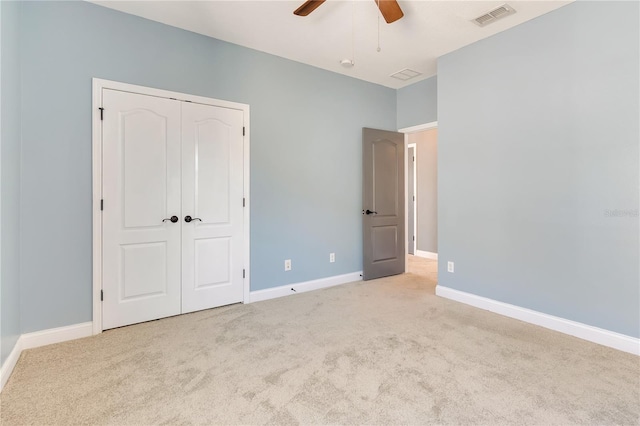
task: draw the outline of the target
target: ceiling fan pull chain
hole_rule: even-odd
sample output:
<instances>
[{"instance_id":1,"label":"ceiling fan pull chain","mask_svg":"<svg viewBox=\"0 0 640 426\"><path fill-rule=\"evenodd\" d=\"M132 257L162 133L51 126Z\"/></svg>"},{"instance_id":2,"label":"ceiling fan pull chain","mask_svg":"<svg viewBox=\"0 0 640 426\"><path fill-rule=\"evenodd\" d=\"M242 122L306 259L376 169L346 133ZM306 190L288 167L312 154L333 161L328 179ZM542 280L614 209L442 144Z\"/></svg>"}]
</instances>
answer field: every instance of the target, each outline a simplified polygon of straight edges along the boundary
<instances>
[{"instance_id":1,"label":"ceiling fan pull chain","mask_svg":"<svg viewBox=\"0 0 640 426\"><path fill-rule=\"evenodd\" d=\"M351 59L354 64L355 64L355 47L354 49L355 39L355 0L354 0L350 3L352 3L352 44L352 52Z\"/></svg>"},{"instance_id":2,"label":"ceiling fan pull chain","mask_svg":"<svg viewBox=\"0 0 640 426\"><path fill-rule=\"evenodd\" d=\"M377 0L378 11L377 16L377 32L378 40L377 38L378 43L377 48L377 52L379 52L381 51L380 42L380 9L379 4L380 0Z\"/></svg>"}]
</instances>

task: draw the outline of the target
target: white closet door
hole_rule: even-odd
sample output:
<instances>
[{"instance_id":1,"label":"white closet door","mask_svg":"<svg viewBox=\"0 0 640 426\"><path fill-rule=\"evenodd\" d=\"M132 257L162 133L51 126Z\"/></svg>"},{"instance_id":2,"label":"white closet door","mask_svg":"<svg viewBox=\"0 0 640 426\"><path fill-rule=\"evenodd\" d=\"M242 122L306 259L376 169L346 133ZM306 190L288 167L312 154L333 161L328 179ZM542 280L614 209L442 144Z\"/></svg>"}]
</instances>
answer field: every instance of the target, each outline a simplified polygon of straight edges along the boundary
<instances>
[{"instance_id":1,"label":"white closet door","mask_svg":"<svg viewBox=\"0 0 640 426\"><path fill-rule=\"evenodd\" d=\"M182 178L183 203L182 208L183 243L182 256L183 265L182 278L182 313L190 312L243 301L243 111L192 103L183 103L182 116L183 171ZM193 218L190 222L185 221L186 216Z\"/></svg>"},{"instance_id":2,"label":"white closet door","mask_svg":"<svg viewBox=\"0 0 640 426\"><path fill-rule=\"evenodd\" d=\"M182 221L172 222L164 219L181 216L180 157L181 153L180 114L180 103L172 100L105 89L103 93L104 120L103 125L103 197L104 201L103 222L103 330L173 315L180 314L181 244L180 238Z\"/></svg>"}]
</instances>

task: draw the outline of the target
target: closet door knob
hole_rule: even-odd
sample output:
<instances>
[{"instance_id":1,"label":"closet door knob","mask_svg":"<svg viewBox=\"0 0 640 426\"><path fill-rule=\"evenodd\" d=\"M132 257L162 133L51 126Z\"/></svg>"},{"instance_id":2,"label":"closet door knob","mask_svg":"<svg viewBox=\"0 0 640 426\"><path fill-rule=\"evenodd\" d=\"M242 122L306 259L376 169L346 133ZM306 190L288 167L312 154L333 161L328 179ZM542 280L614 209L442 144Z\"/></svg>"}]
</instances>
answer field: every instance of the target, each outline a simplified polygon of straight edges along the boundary
<instances>
[{"instance_id":1,"label":"closet door knob","mask_svg":"<svg viewBox=\"0 0 640 426\"><path fill-rule=\"evenodd\" d=\"M170 221L173 223L174 223L178 222L179 218L175 215L170 218L166 218L161 222Z\"/></svg>"},{"instance_id":2,"label":"closet door knob","mask_svg":"<svg viewBox=\"0 0 640 426\"><path fill-rule=\"evenodd\" d=\"M186 217L185 215L184 221L188 223L192 221L198 220L202 222L203 221L199 218L192 218L191 216L187 215Z\"/></svg>"}]
</instances>

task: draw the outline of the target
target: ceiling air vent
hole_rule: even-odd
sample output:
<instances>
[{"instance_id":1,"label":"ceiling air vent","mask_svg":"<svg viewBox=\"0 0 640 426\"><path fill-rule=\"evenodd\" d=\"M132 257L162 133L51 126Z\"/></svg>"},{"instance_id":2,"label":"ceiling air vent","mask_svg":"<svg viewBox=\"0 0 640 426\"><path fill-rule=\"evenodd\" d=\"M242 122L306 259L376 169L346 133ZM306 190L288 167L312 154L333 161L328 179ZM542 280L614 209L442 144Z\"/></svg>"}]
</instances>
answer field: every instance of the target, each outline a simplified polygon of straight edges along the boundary
<instances>
[{"instance_id":1,"label":"ceiling air vent","mask_svg":"<svg viewBox=\"0 0 640 426\"><path fill-rule=\"evenodd\" d=\"M507 4L503 4L503 5L484 14L472 20L477 25L482 27L494 22L497 20L516 13L515 9Z\"/></svg>"},{"instance_id":2,"label":"ceiling air vent","mask_svg":"<svg viewBox=\"0 0 640 426\"><path fill-rule=\"evenodd\" d=\"M422 73L407 68L390 75L390 77L398 79L404 81L406 81L422 74Z\"/></svg>"}]
</instances>

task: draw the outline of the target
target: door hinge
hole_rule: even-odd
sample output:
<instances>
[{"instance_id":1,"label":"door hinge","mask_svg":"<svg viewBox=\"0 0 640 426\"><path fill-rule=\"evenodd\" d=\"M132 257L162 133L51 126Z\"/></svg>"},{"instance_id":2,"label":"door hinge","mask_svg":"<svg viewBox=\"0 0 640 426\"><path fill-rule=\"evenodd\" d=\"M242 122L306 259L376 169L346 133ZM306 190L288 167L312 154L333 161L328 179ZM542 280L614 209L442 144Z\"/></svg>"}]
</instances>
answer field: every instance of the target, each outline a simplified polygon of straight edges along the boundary
<instances>
[{"instance_id":1,"label":"door hinge","mask_svg":"<svg viewBox=\"0 0 640 426\"><path fill-rule=\"evenodd\" d=\"M100 112L100 120L103 121L103 118L104 108L102 107L99 108Z\"/></svg>"},{"instance_id":2,"label":"door hinge","mask_svg":"<svg viewBox=\"0 0 640 426\"><path fill-rule=\"evenodd\" d=\"M101 296L100 300L103 301L103 290L101 290Z\"/></svg>"},{"instance_id":3,"label":"door hinge","mask_svg":"<svg viewBox=\"0 0 640 426\"><path fill-rule=\"evenodd\" d=\"M242 133L244 137L245 135L245 128L243 125L243 130Z\"/></svg>"},{"instance_id":4,"label":"door hinge","mask_svg":"<svg viewBox=\"0 0 640 426\"><path fill-rule=\"evenodd\" d=\"M100 201L100 210L103 211L104 207L104 201L102 198Z\"/></svg>"},{"instance_id":5,"label":"door hinge","mask_svg":"<svg viewBox=\"0 0 640 426\"><path fill-rule=\"evenodd\" d=\"M245 278L245 269L243 269L243 278Z\"/></svg>"},{"instance_id":6,"label":"door hinge","mask_svg":"<svg viewBox=\"0 0 640 426\"><path fill-rule=\"evenodd\" d=\"M243 198L243 207L247 206L246 205L246 200L247 199Z\"/></svg>"},{"instance_id":7,"label":"door hinge","mask_svg":"<svg viewBox=\"0 0 640 426\"><path fill-rule=\"evenodd\" d=\"M415 162L415 156L413 156L413 162Z\"/></svg>"},{"instance_id":8,"label":"door hinge","mask_svg":"<svg viewBox=\"0 0 640 426\"><path fill-rule=\"evenodd\" d=\"M414 237L413 235L412 240L415 241L415 236Z\"/></svg>"},{"instance_id":9,"label":"door hinge","mask_svg":"<svg viewBox=\"0 0 640 426\"><path fill-rule=\"evenodd\" d=\"M415 196L413 196L413 201L415 201Z\"/></svg>"}]
</instances>

